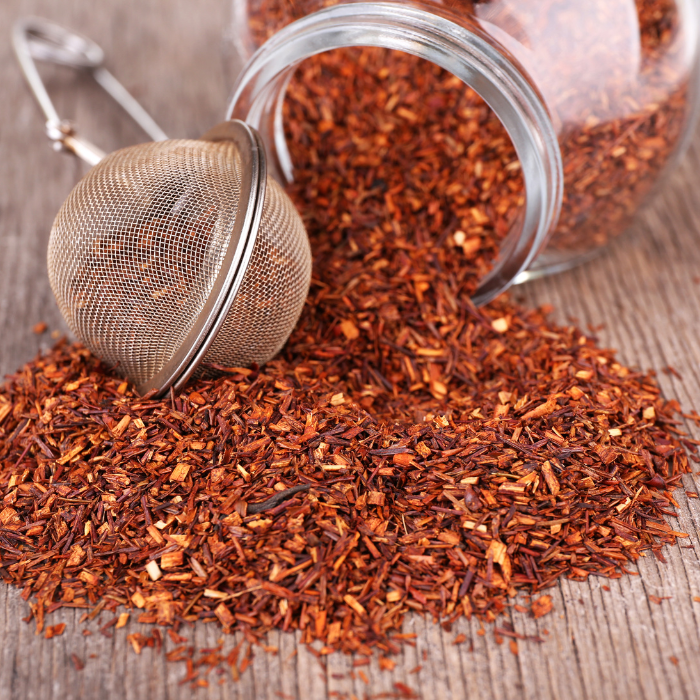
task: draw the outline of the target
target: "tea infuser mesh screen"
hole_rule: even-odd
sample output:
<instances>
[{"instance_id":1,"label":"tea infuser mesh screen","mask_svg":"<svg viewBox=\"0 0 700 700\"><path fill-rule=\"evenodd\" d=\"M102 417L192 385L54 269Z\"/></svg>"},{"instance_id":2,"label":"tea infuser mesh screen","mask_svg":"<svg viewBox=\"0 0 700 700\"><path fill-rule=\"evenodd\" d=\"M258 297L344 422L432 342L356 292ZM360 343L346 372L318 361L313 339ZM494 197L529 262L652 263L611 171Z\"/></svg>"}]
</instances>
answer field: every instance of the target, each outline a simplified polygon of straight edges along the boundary
<instances>
[{"instance_id":1,"label":"tea infuser mesh screen","mask_svg":"<svg viewBox=\"0 0 700 700\"><path fill-rule=\"evenodd\" d=\"M230 236L240 210L242 162L235 144L230 141L174 140L140 145L118 151L103 159L79 182L58 213L51 234L48 257L50 282L62 313L76 336L94 353L139 385L158 374L181 348L210 297L229 246L237 244ZM275 182L268 178L261 222L248 264L240 272L242 278L230 309L203 360L225 366L262 364L278 352L296 323L308 290L312 259L304 226L291 201Z\"/></svg>"},{"instance_id":2,"label":"tea infuser mesh screen","mask_svg":"<svg viewBox=\"0 0 700 700\"><path fill-rule=\"evenodd\" d=\"M261 363L261 358L269 359L279 351L294 327L308 292L311 258L308 244L300 246L299 237L307 241L305 230L297 212L286 195L274 180L268 178L265 205L262 217L261 229L266 235L259 235L253 250L248 270L224 323L203 361L226 366L248 366L254 362ZM285 303L280 303L280 297L285 298Z\"/></svg>"}]
</instances>

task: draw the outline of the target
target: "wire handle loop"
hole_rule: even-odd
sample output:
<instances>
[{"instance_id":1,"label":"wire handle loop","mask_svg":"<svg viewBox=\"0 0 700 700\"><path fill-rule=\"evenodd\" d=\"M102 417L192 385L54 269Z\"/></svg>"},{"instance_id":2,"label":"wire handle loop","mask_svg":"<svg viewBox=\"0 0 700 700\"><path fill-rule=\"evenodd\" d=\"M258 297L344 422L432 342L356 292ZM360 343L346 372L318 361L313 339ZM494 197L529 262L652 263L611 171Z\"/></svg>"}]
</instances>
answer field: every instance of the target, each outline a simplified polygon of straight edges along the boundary
<instances>
[{"instance_id":1,"label":"wire handle loop","mask_svg":"<svg viewBox=\"0 0 700 700\"><path fill-rule=\"evenodd\" d=\"M36 67L36 60L69 66L77 69L90 71L96 81L134 120L154 141L167 140L167 136L151 117L135 99L103 65L105 53L96 43L55 23L39 17L24 17L15 23L12 34L13 46L24 75L46 118L46 134L54 143L55 150L66 150L73 153L92 166L96 164L106 155L103 151L88 141L78 136L70 122L59 117Z\"/></svg>"}]
</instances>

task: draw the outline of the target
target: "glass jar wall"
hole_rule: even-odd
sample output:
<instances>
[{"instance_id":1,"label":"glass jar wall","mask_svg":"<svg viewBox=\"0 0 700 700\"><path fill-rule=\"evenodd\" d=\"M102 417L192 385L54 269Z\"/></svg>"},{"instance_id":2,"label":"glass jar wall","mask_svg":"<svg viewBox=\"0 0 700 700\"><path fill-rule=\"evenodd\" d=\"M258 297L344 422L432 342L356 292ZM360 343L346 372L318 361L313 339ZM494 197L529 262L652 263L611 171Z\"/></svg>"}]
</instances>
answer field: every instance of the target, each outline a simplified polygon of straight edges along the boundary
<instances>
[{"instance_id":1,"label":"glass jar wall","mask_svg":"<svg viewBox=\"0 0 700 700\"><path fill-rule=\"evenodd\" d=\"M551 194L544 206L550 214L539 216L533 246L527 257L528 275L561 270L590 257L627 228L637 210L646 202L674 155L681 151L695 113L700 3L696 0L499 0L460 1L447 3L332 3L314 0L234 0L236 44L240 57L247 58L267 40L273 39L244 70L231 110L235 116L272 120L267 143L278 159L283 177L293 178L293 167L286 144L281 103L293 66L309 56L343 46L379 46L397 48L433 61L471 85L475 100L483 99L495 110L513 140L524 171L528 199L540 188ZM518 91L532 89L546 116L547 127L535 124L537 117L504 117L503 99L512 104L525 99ZM554 133L556 156L545 157L536 177L527 178L529 152L549 136ZM516 85L500 85L498 77L484 81L484 74L496 76L507 67L523 79ZM461 51L468 69L460 70L455 58ZM519 131L530 132L530 146L525 143ZM481 60L486 49L497 55ZM295 41L304 50L290 50ZM467 143L462 158L470 158ZM264 90L277 81L275 91Z\"/></svg>"}]
</instances>

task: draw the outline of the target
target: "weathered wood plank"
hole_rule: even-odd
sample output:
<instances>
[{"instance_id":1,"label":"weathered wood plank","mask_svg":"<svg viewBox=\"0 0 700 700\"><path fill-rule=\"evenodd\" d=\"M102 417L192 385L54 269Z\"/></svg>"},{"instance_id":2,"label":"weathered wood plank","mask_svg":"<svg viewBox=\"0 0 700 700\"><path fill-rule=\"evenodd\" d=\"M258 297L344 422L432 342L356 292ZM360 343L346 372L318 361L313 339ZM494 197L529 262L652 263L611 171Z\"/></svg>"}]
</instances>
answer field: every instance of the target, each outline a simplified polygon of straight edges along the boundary
<instances>
[{"instance_id":1,"label":"weathered wood plank","mask_svg":"<svg viewBox=\"0 0 700 700\"><path fill-rule=\"evenodd\" d=\"M639 575L612 581L593 577L586 583L564 581L552 591L556 612L538 621L513 611L509 618L519 633L546 637L545 644L520 643L517 657L488 630L482 636L479 622L460 620L449 633L431 621L413 616L405 628L417 634L415 649L407 645L392 672L381 672L376 664L353 669L352 658L334 654L319 661L290 634L271 633L268 644L279 647L276 657L257 651L251 668L237 684L212 674L209 688L196 691L201 698L295 698L314 699L395 692L394 682L403 682L425 698L567 699L700 698L700 604L692 600L700 594L700 502L683 498L675 528L690 533L686 547L666 548L667 566L648 556L638 568ZM222 118L232 81L224 37L229 15L227 0L105 0L97 4L84 0L5 0L0 7L0 88L0 372L11 371L51 340L31 333L32 324L44 320L53 329L64 330L44 273L47 236L55 212L84 168L71 157L52 154L44 139L41 116L23 83L6 38L13 20L23 14L47 16L86 33L106 48L110 66L170 135L195 137ZM686 409L700 406L700 289L700 198L695 175L700 167L700 133L690 154L684 159L653 209L647 212L631 234L614 243L602 257L572 272L532 283L516 291L530 304L552 303L561 322L574 316L579 324L605 325L596 332L603 343L619 348L622 361L656 369L666 397L676 397ZM125 642L127 633L147 630L133 621L109 638L99 634L97 621L86 625L93 634L84 637L77 611L59 610L53 622L67 622L66 634L49 641L34 635L33 626L20 622L28 610L16 590L1 586L0 595L0 699L38 698L184 699L193 696L190 687L178 685L185 669L166 663L162 654L146 649L137 657ZM86 78L78 79L66 69L47 69L46 74L62 115L76 119L82 133L107 150L144 139L142 134ZM197 648L216 646L220 632L214 625L199 624L187 633ZM670 364L682 374L682 380L660 371ZM86 662L84 671L75 671L70 654ZM696 477L685 477L686 489L698 490ZM649 595L673 597L659 605L649 601ZM459 632L468 636L465 645L451 644ZM225 638L225 651L239 640Z\"/></svg>"}]
</instances>

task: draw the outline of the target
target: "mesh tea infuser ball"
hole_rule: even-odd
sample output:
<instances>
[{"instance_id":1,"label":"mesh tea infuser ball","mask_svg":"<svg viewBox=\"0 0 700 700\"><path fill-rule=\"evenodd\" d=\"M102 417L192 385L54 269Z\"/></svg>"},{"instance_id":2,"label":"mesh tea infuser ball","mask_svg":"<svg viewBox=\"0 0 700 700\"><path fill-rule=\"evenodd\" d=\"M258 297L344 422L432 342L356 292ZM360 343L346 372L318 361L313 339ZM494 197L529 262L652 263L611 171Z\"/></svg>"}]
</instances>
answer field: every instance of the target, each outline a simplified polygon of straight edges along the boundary
<instances>
[{"instance_id":1,"label":"mesh tea infuser ball","mask_svg":"<svg viewBox=\"0 0 700 700\"><path fill-rule=\"evenodd\" d=\"M22 68L46 115L48 135L59 149L68 149L94 166L73 190L57 214L51 233L48 254L49 279L60 309L72 332L95 354L136 384L140 393L178 388L191 376L214 366L237 367L266 362L282 348L298 319L308 292L311 270L310 248L303 223L291 200L266 173L265 151L257 131L240 121L223 122L197 140L168 140L146 113L102 65L103 53L94 43L47 21L29 17L15 25L14 43ZM33 58L90 69L96 79L156 141L126 148L107 156L75 134L72 128L58 117L38 75Z\"/></svg>"}]
</instances>

